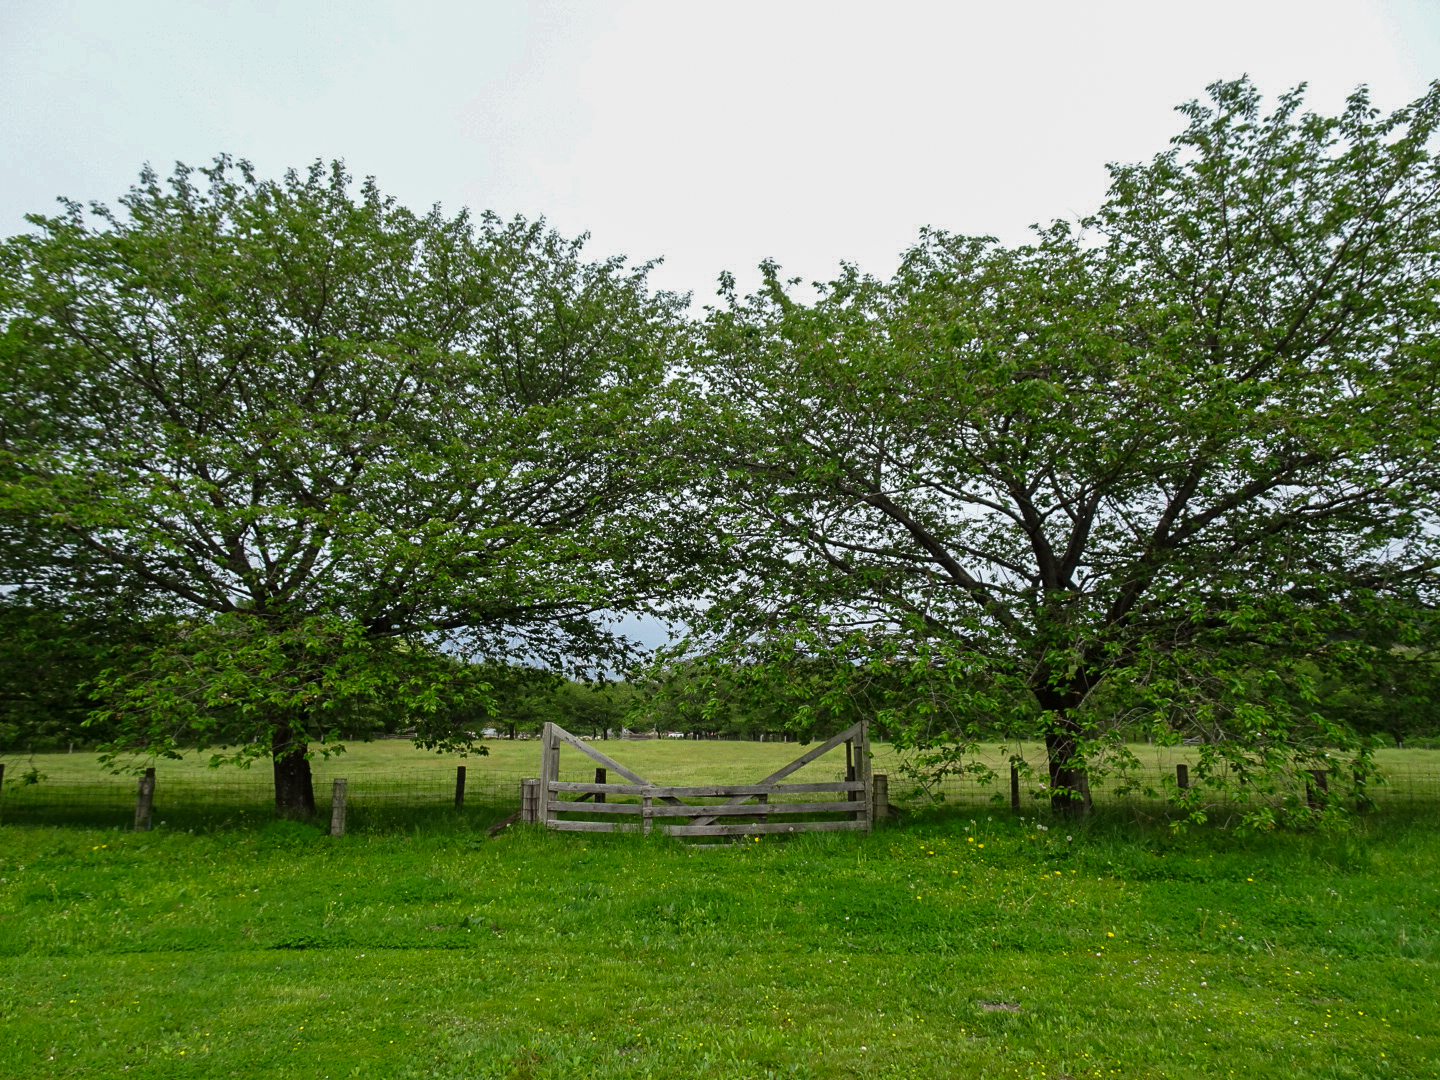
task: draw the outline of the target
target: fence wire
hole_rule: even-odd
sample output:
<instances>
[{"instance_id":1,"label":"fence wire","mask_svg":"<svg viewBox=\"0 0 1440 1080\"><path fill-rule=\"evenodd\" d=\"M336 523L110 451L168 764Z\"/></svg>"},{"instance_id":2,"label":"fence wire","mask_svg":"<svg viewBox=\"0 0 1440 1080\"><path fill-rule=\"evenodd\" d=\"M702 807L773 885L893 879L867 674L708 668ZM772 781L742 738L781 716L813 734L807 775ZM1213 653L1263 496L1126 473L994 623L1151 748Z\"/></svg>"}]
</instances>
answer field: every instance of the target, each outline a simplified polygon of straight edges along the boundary
<instances>
[{"instance_id":1,"label":"fence wire","mask_svg":"<svg viewBox=\"0 0 1440 1080\"><path fill-rule=\"evenodd\" d=\"M396 771L347 777L346 803L349 820L356 825L423 815L442 818L458 814L486 823L519 808L521 780L536 773L468 766L466 770L463 805L456 807L456 775L431 771ZM114 827L133 825L137 792L137 778L126 776L50 780L29 783L11 774L0 785L0 824L69 824ZM268 771L224 776L200 776L180 768L169 774L162 764L157 772L151 819L155 824L176 827L264 822L274 817L274 791ZM951 776L922 785L908 779L890 763L889 801L900 810L946 807L979 809L1008 809L1012 798L1008 774L986 783L967 777ZM1440 810L1440 750L1382 767L1381 778L1366 789L1374 809ZM1118 793L1118 777L1091 786L1095 805L1117 807L1143 814L1165 815L1170 805L1165 797ZM1046 794L1037 778L1027 778L1021 787L1021 813L1046 811ZM1129 779L1157 791L1174 783L1173 765L1168 771L1154 766ZM314 787L317 816L328 817L331 811L332 777L317 776ZM561 780L593 781L593 764L572 760L562 765ZM844 768L817 765L807 766L806 780L844 780ZM1216 806L1234 806L1230 797L1216 797ZM1330 798L1343 798L1338 782ZM1298 788L1291 796L1302 800L1306 793Z\"/></svg>"},{"instance_id":2,"label":"fence wire","mask_svg":"<svg viewBox=\"0 0 1440 1080\"><path fill-rule=\"evenodd\" d=\"M1440 811L1440 751L1426 751L1423 758L1382 765L1364 789L1365 802L1358 809L1402 808ZM898 774L890 777L891 802L908 806L1009 807L1012 797L1009 774L1002 769L990 782L963 776L946 776L941 779L920 782ZM1091 784L1092 799L1097 806L1116 806L1135 811L1164 813L1177 786L1175 765L1186 760L1176 757L1159 760L1136 772L1109 776ZM1229 810L1246 804L1237 797L1237 789L1211 790L1192 773L1189 782L1200 794L1201 802ZM1043 769L1021 781L1020 807L1042 811L1049 795L1043 786ZM1311 795L1305 784L1300 782L1272 794L1277 798L1283 796L1303 802ZM1347 788L1336 771L1331 773L1331 787L1324 797L1330 800L1344 800Z\"/></svg>"},{"instance_id":3,"label":"fence wire","mask_svg":"<svg viewBox=\"0 0 1440 1080\"><path fill-rule=\"evenodd\" d=\"M0 789L0 824L89 824L106 827L133 823L136 808L138 780L132 776L85 780L47 780L31 784L6 781ZM150 820L157 825L236 823L265 820L274 817L274 788L267 774L223 779L169 776L162 766L158 768ZM347 814L352 822L381 819L412 811L455 813L456 778L421 772L399 773L348 779L346 797ZM518 773L470 772L466 779L462 812L467 808L483 817L494 817L511 804L518 806L522 775ZM333 787L328 777L315 781L314 791L317 816L329 817Z\"/></svg>"}]
</instances>

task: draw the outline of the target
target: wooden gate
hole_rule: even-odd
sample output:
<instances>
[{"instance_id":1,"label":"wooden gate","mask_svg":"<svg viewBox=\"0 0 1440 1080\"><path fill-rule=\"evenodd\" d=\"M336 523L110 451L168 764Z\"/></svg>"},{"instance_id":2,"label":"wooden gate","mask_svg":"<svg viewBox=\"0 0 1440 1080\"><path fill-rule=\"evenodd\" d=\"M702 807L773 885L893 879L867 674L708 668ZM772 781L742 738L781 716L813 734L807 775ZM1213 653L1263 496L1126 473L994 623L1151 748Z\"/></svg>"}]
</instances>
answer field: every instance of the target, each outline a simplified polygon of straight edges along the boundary
<instances>
[{"instance_id":1,"label":"wooden gate","mask_svg":"<svg viewBox=\"0 0 1440 1080\"><path fill-rule=\"evenodd\" d=\"M556 830L597 832L640 831L647 834L656 829L677 836L738 836L754 834L850 830L869 832L873 820L868 725L862 720L754 784L671 786L654 784L552 722L544 724L541 778L525 781L522 817ZM842 745L846 752L846 779L832 782L783 784L781 780ZM605 768L597 771L597 783L559 781L559 751L564 744L577 749ZM598 782L611 771L626 779L628 783ZM600 816L600 820L559 817L579 812ZM796 797L833 794L832 800ZM611 801L611 796L628 797L639 801ZM694 799L726 800L722 802L696 803Z\"/></svg>"}]
</instances>

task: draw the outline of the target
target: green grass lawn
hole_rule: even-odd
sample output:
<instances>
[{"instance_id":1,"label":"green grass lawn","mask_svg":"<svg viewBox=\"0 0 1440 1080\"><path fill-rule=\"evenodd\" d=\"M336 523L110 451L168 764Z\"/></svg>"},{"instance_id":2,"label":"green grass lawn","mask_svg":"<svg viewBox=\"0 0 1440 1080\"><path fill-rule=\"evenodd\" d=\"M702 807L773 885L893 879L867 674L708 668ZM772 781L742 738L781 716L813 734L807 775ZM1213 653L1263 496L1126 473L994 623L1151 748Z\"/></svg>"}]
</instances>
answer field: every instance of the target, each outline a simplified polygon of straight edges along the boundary
<instances>
[{"instance_id":1,"label":"green grass lawn","mask_svg":"<svg viewBox=\"0 0 1440 1080\"><path fill-rule=\"evenodd\" d=\"M3 826L0 837L0 1076L605 1078L1058 1077L1435 1077L1440 1072L1440 829L1434 819L1377 815L1336 836L1144 831L1103 819L1081 830L985 812L920 820L867 837L839 834L796 837L699 852L667 837L549 835L524 828L484 837L498 810L474 809L418 828L363 831L336 840L296 823L192 833Z\"/></svg>"}]
</instances>

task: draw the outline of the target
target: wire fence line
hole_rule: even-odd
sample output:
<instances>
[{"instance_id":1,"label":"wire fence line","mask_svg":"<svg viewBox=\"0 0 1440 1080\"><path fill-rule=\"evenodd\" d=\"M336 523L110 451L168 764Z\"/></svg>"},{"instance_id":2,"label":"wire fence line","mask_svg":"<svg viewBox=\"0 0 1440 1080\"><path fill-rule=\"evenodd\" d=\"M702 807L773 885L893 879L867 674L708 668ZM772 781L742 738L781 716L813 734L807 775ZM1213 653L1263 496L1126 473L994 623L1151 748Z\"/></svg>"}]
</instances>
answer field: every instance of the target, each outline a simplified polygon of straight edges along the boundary
<instances>
[{"instance_id":1,"label":"wire fence line","mask_svg":"<svg viewBox=\"0 0 1440 1080\"><path fill-rule=\"evenodd\" d=\"M519 806L521 781L535 772L471 766L465 768L463 792L457 792L457 773L433 770L400 770L349 776L345 800L357 823L379 822L420 812L432 815L465 814L484 820L501 817ZM11 773L0 782L0 823L121 826L134 820L138 785L134 776L29 781ZM268 772L199 776L192 770L168 770L158 767L153 798L152 821L168 825L262 822L273 815L274 795ZM893 770L889 778L890 801L902 810L938 806L979 809L1010 806L1012 792L1008 777L1002 775L988 783L969 777L950 776L922 785ZM1374 808L1440 809L1440 751L1431 751L1382 768L1381 778L1366 789ZM1169 805L1164 797L1119 793L1115 777L1091 788L1095 804L1163 815ZM1031 778L1021 786L1021 809L1043 812L1046 792ZM315 781L316 813L330 813L332 778L326 774ZM562 766L561 780L592 781L593 769L577 761ZM1163 765L1131 779L1158 791L1168 784ZM843 768L812 767L807 780L843 780ZM1216 805L1228 804L1228 798L1216 797Z\"/></svg>"},{"instance_id":2,"label":"wire fence line","mask_svg":"<svg viewBox=\"0 0 1440 1080\"><path fill-rule=\"evenodd\" d=\"M42 781L38 783L6 782L0 789L0 824L121 824L133 819L137 803L137 778L122 776L87 780ZM273 816L274 788L267 775L228 778L166 776L163 766L157 769L151 816L157 824L191 823L195 819L243 822ZM391 811L456 809L456 778L416 771L348 780L346 805L361 816L385 817ZM471 773L467 770L463 807L494 811L519 802L521 774ZM329 815L333 788L327 780L315 784L316 815Z\"/></svg>"},{"instance_id":3,"label":"wire fence line","mask_svg":"<svg viewBox=\"0 0 1440 1080\"><path fill-rule=\"evenodd\" d=\"M1200 803L1230 809L1245 804L1236 785L1211 789L1194 771L1193 763L1178 755L1161 755L1140 770L1109 775L1089 785L1095 805L1116 806L1139 812L1162 814L1172 805L1171 796L1187 782L1198 794ZM1382 766L1365 784L1363 809L1440 809L1440 752L1430 751L1407 760ZM1009 777L998 774L989 781L953 776L930 782L891 776L890 784L892 802L903 800L907 805L1009 806L1014 796ZM1041 782L1044 778L1044 770L1019 782L1019 807L1042 811L1050 795ZM1309 784L1297 778L1292 787L1271 794L1303 803L1315 795ZM1330 789L1322 795L1328 800L1345 799L1347 786L1338 768L1328 772Z\"/></svg>"}]
</instances>

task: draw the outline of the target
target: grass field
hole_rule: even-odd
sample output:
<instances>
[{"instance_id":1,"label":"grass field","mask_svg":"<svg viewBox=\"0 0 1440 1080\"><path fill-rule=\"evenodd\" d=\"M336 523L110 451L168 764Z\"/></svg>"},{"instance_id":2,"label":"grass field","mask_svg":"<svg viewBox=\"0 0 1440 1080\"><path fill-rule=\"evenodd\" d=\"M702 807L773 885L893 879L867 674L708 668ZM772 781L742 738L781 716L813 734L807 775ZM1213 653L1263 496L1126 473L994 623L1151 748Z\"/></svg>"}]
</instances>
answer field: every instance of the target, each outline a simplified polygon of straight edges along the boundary
<instances>
[{"instance_id":1,"label":"grass field","mask_svg":"<svg viewBox=\"0 0 1440 1080\"><path fill-rule=\"evenodd\" d=\"M658 739L596 741L593 745L657 782L686 783L701 776L719 782L753 780L799 756L808 748L803 744L730 740L704 741ZM312 763L318 784L339 776L361 779L400 774L450 778L457 764L464 764L475 773L493 772L515 777L536 775L540 762L539 740L496 740L486 743L487 755L463 757L420 750L406 740L389 739L372 742L350 742L342 753L326 758L316 755ZM93 753L54 753L32 754L0 752L0 763L6 764L8 783L33 766L54 783L105 779ZM190 754L180 761L160 761L158 767L173 778L197 781L252 776L258 781L269 779L268 761L260 761L252 770L210 769L207 754ZM1440 797L1440 750L1386 750L1376 755L1382 769L1398 776L1433 776ZM1137 744L1131 747L1150 775L1172 774L1176 762L1194 763L1195 749ZM889 743L874 742L874 771L899 775L899 758ZM991 745L981 747L980 758L996 768L1006 765L1010 751ZM582 771L590 766L582 755L567 749L561 759L569 768ZM1043 745L1025 742L1020 748L1038 768L1044 761ZM813 769L833 769L835 760L843 760L843 751L817 762ZM136 764L157 764L136 758Z\"/></svg>"},{"instance_id":2,"label":"grass field","mask_svg":"<svg viewBox=\"0 0 1440 1080\"><path fill-rule=\"evenodd\" d=\"M369 831L335 839L297 823L191 833L4 826L0 838L0 1077L192 1077L699 1078L978 1077L1435 1077L1440 1069L1440 822L1379 815L1340 835L1237 836L1199 829L1177 836L1102 819L1080 830L997 814L940 815L865 837L833 834L757 842L700 853L666 837L554 835L518 828L489 840L482 830L502 810L477 810L423 827Z\"/></svg>"}]
</instances>

